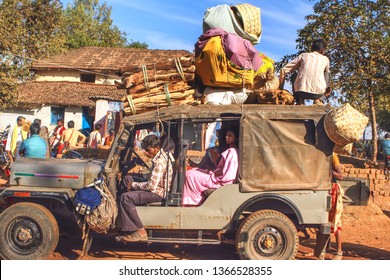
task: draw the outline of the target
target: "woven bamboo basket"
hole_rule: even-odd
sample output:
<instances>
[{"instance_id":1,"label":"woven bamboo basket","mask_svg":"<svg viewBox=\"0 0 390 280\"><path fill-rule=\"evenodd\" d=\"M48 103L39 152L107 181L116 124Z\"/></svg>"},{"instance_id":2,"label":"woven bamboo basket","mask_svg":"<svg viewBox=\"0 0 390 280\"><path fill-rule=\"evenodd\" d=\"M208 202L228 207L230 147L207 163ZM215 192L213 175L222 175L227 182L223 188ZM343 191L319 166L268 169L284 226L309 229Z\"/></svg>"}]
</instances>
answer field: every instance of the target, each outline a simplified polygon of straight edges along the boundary
<instances>
[{"instance_id":1,"label":"woven bamboo basket","mask_svg":"<svg viewBox=\"0 0 390 280\"><path fill-rule=\"evenodd\" d=\"M242 22L244 31L258 38L261 34L261 25L260 12L260 8L257 7L250 4L239 4L231 7L235 14Z\"/></svg>"},{"instance_id":2,"label":"woven bamboo basket","mask_svg":"<svg viewBox=\"0 0 390 280\"><path fill-rule=\"evenodd\" d=\"M356 142L360 139L363 134L368 122L368 118L352 107L350 104L346 103L339 107L334 109L327 113L324 120L324 124L325 130L329 138L336 144L340 146L344 146L350 143Z\"/></svg>"},{"instance_id":3,"label":"woven bamboo basket","mask_svg":"<svg viewBox=\"0 0 390 280\"><path fill-rule=\"evenodd\" d=\"M350 143L344 146L340 146L336 144L334 147L333 152L342 155L347 155L347 156L351 155L353 146L353 143Z\"/></svg>"}]
</instances>

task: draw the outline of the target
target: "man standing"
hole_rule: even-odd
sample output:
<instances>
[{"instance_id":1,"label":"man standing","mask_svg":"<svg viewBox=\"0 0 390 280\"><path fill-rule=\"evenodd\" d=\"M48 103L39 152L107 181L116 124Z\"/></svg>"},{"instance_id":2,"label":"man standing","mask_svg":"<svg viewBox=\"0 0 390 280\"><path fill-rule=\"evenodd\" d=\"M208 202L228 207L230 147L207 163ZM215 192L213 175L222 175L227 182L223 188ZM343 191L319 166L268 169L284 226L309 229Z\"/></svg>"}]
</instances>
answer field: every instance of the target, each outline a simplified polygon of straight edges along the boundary
<instances>
[{"instance_id":1,"label":"man standing","mask_svg":"<svg viewBox=\"0 0 390 280\"><path fill-rule=\"evenodd\" d=\"M64 122L62 119L58 119L57 124L57 125L54 129L51 137L50 138L50 145L53 147L55 147L58 143L60 139L62 134L66 129L64 126Z\"/></svg>"},{"instance_id":2,"label":"man standing","mask_svg":"<svg viewBox=\"0 0 390 280\"><path fill-rule=\"evenodd\" d=\"M46 158L47 146L47 142L40 137L39 135L40 129L40 125L37 123L32 123L30 127L30 137L22 142L19 149L20 155L25 157L28 158Z\"/></svg>"},{"instance_id":3,"label":"man standing","mask_svg":"<svg viewBox=\"0 0 390 280\"><path fill-rule=\"evenodd\" d=\"M23 130L23 126L24 126L26 122L26 118L20 115L17 119L17 124L9 131L7 140L6 149L7 153L12 161L13 156L15 159L20 158L19 152L19 148L21 144L28 136L28 132Z\"/></svg>"},{"instance_id":4,"label":"man standing","mask_svg":"<svg viewBox=\"0 0 390 280\"><path fill-rule=\"evenodd\" d=\"M384 139L381 143L379 149L380 152L382 153L385 164L385 172L389 165L389 161L386 157L390 155L390 136L387 132L384 137ZM387 173L386 175L388 175Z\"/></svg>"},{"instance_id":5,"label":"man standing","mask_svg":"<svg viewBox=\"0 0 390 280\"><path fill-rule=\"evenodd\" d=\"M68 129L67 129L62 133L60 143L69 142L69 144L70 148L83 145L86 139L86 136L74 128L74 121L70 121L66 124L68 124Z\"/></svg>"},{"instance_id":6,"label":"man standing","mask_svg":"<svg viewBox=\"0 0 390 280\"><path fill-rule=\"evenodd\" d=\"M335 235L337 246L337 252L333 259L336 260L341 260L343 255L342 247L342 243L341 232L342 232L341 219L343 211L343 200L342 200L344 193L343 189L339 183L336 182L343 179L343 174L340 166L340 162L337 154L333 153L332 158L332 190L330 191L331 199L331 208L329 212L329 221L333 224L332 231Z\"/></svg>"},{"instance_id":7,"label":"man standing","mask_svg":"<svg viewBox=\"0 0 390 280\"><path fill-rule=\"evenodd\" d=\"M134 242L147 240L148 236L138 215L136 208L137 205L142 205L153 202L161 202L165 197L167 192L169 191L172 179L172 162L174 160L170 152L166 153L161 147L160 141L156 135L147 135L142 141L141 146L144 150L147 157L152 158L153 168L150 179L145 182L134 182L132 177L129 175L123 179L128 191L121 195L119 207L119 215L121 223L121 227L122 235L116 237L116 241Z\"/></svg>"},{"instance_id":8,"label":"man standing","mask_svg":"<svg viewBox=\"0 0 390 280\"><path fill-rule=\"evenodd\" d=\"M96 148L99 147L97 146L102 144L102 140L100 132L100 130L102 126L101 124L96 124L95 126L95 130L90 133L89 138L87 145L87 147L94 148Z\"/></svg>"},{"instance_id":9,"label":"man standing","mask_svg":"<svg viewBox=\"0 0 390 280\"><path fill-rule=\"evenodd\" d=\"M295 59L281 69L279 77L280 89L283 89L286 74L290 73L296 70L298 70L297 76L293 85L294 91L298 98L297 103L299 105L303 105L305 99L312 99L316 104L323 95L330 95L329 78L330 80L330 66L329 59L324 55L326 48L326 43L321 39L313 41L311 48L311 52L301 54Z\"/></svg>"}]
</instances>

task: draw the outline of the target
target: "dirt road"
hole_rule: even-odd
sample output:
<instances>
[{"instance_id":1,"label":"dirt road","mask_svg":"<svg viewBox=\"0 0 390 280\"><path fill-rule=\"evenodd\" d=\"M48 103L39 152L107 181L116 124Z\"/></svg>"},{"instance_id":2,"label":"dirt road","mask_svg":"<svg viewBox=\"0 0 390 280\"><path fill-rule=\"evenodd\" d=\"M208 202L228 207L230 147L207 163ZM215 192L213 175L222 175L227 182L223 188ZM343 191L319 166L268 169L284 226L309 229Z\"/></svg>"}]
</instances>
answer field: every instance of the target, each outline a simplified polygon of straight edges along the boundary
<instances>
[{"instance_id":1,"label":"dirt road","mask_svg":"<svg viewBox=\"0 0 390 280\"><path fill-rule=\"evenodd\" d=\"M343 259L349 260L353 259L390 260L390 198L384 198L376 203L368 206L350 206L346 207L343 217L343 231L342 233L344 254ZM233 260L238 259L234 245L228 244L200 246L192 245L151 244L143 243L128 244L116 243L113 238L98 239L94 241L89 254L84 259L159 259L180 260L184 259L189 260ZM78 258L82 245L81 240L66 236L62 236L55 252L50 259L57 259L62 260L66 259L73 260ZM315 237L314 233L310 233L310 238L306 240L302 233L300 233L300 244L297 259L317 259L311 255L315 244ZM336 248L334 236L332 236L332 247L330 251L326 256L326 259L331 259Z\"/></svg>"}]
</instances>

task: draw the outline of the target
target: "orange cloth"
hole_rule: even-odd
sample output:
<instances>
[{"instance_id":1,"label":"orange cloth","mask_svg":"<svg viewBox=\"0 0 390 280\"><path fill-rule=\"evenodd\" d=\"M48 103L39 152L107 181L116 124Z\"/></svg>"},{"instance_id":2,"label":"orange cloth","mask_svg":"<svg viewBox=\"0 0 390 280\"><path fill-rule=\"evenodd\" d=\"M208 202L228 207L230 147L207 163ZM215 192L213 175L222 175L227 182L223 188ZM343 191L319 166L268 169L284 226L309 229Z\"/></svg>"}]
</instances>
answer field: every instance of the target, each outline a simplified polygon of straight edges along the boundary
<instances>
[{"instance_id":1,"label":"orange cloth","mask_svg":"<svg viewBox=\"0 0 390 280\"><path fill-rule=\"evenodd\" d=\"M222 44L222 40L220 36L214 36L207 42L199 56L195 60L196 72L201 78L204 85L215 87L242 87L245 85L253 85L255 71L250 69L242 69L235 66L227 57Z\"/></svg>"},{"instance_id":2,"label":"orange cloth","mask_svg":"<svg viewBox=\"0 0 390 280\"><path fill-rule=\"evenodd\" d=\"M342 198L344 194L344 192L340 184L336 183L333 183L331 192L330 193L332 197L331 205L331 209L329 213L329 221L333 223L334 229L331 231L336 232L341 229L341 218L343 210L343 203Z\"/></svg>"}]
</instances>

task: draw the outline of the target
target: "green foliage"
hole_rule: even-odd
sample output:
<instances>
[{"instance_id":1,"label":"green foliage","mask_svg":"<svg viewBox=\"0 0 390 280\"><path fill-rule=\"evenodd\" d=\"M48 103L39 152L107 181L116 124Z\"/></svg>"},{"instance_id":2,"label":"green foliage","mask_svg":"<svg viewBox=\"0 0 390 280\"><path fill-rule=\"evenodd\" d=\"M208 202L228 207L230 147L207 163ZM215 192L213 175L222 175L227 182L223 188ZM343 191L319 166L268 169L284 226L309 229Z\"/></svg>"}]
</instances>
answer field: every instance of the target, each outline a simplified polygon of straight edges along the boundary
<instances>
[{"instance_id":1,"label":"green foliage","mask_svg":"<svg viewBox=\"0 0 390 280\"><path fill-rule=\"evenodd\" d=\"M143 43L136 41L137 42L132 42L126 45L126 47L131 48L147 49L148 47L149 46L145 43Z\"/></svg>"},{"instance_id":2,"label":"green foliage","mask_svg":"<svg viewBox=\"0 0 390 280\"><path fill-rule=\"evenodd\" d=\"M390 132L390 89L386 89L388 90L382 94L378 97L377 108L377 121L378 125L381 130Z\"/></svg>"},{"instance_id":3,"label":"green foliage","mask_svg":"<svg viewBox=\"0 0 390 280\"><path fill-rule=\"evenodd\" d=\"M111 16L111 7L107 6L107 4L99 5L99 0L74 0L73 5L68 5L64 12L65 14L65 26L67 33L67 40L66 44L69 49L74 49L86 46L117 47L124 47L127 42L125 35L115 26L113 26Z\"/></svg>"},{"instance_id":4,"label":"green foliage","mask_svg":"<svg viewBox=\"0 0 390 280\"><path fill-rule=\"evenodd\" d=\"M64 10L60 0L5 0L0 2L0 99L0 110L15 105L16 95L16 85L31 77L29 69L32 60L41 59L55 55L69 49L79 48L85 46L120 47L128 47L147 48L147 43L134 42L128 44L125 33L120 32L119 28L114 26L111 17L111 8L106 3L99 5L99 0L76 0Z\"/></svg>"},{"instance_id":5,"label":"green foliage","mask_svg":"<svg viewBox=\"0 0 390 280\"><path fill-rule=\"evenodd\" d=\"M0 33L0 94L1 98L0 105L0 110L13 105L15 100L16 94L15 90L16 84L24 80L29 77L28 67L31 63L31 59L40 59L46 56L52 55L61 51L66 38L61 31L62 9L61 3L57 0L38 0L34 1L28 0L3 0L0 6L0 24L2 27Z\"/></svg>"},{"instance_id":6,"label":"green foliage","mask_svg":"<svg viewBox=\"0 0 390 280\"><path fill-rule=\"evenodd\" d=\"M145 43L133 42L130 45L127 41L126 34L125 32L121 32L117 26L113 25L113 21L111 18L111 14L112 8L105 3L99 6L99 0L74 0L73 4L68 5L64 11L65 17L65 28L67 35L66 45L68 49L75 49L87 46L114 47L123 47L146 48L149 46Z\"/></svg>"}]
</instances>

